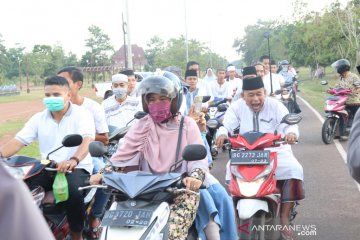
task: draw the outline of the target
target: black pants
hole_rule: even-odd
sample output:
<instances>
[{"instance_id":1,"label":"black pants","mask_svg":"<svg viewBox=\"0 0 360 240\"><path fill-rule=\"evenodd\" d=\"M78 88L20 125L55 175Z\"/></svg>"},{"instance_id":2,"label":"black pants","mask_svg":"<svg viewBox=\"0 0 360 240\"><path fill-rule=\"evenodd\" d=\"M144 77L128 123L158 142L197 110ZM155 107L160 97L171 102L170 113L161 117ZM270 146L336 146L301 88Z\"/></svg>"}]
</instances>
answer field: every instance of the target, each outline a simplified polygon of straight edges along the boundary
<instances>
[{"instance_id":1,"label":"black pants","mask_svg":"<svg viewBox=\"0 0 360 240\"><path fill-rule=\"evenodd\" d=\"M86 181L89 177L89 173L83 169L76 169L71 173L66 175L68 183L69 195L69 199L66 201L58 204L63 204L65 209L69 225L72 232L79 232L83 230L84 224L85 215L84 194L83 192L78 190L78 187L84 186ZM26 179L26 183L31 190L39 186L43 187L45 191L51 191L52 187L55 177L56 173L52 172L42 171L41 173L27 180Z\"/></svg>"}]
</instances>

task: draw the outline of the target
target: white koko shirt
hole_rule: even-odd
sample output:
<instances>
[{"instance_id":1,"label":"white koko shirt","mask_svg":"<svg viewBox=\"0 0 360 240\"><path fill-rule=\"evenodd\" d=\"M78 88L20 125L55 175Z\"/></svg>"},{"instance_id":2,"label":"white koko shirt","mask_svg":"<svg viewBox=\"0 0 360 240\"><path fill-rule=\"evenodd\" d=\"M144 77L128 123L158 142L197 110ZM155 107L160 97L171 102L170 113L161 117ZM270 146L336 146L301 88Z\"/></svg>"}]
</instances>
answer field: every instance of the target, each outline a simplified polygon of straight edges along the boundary
<instances>
[{"instance_id":1,"label":"white koko shirt","mask_svg":"<svg viewBox=\"0 0 360 240\"><path fill-rule=\"evenodd\" d=\"M14 137L25 145L28 145L37 139L39 143L39 147L42 159L45 159L48 153L63 145L62 141L65 136L71 134L80 134L83 138L88 137L95 138L95 128L93 118L89 112L84 108L70 103L70 107L59 123L54 120L49 110L47 109L32 116L22 129ZM64 147L51 154L49 157L50 160L53 160L59 163L68 160L74 155L78 148L78 147ZM89 152L84 159L80 159L80 163L75 168L84 169L91 174L93 168L92 159Z\"/></svg>"}]
</instances>

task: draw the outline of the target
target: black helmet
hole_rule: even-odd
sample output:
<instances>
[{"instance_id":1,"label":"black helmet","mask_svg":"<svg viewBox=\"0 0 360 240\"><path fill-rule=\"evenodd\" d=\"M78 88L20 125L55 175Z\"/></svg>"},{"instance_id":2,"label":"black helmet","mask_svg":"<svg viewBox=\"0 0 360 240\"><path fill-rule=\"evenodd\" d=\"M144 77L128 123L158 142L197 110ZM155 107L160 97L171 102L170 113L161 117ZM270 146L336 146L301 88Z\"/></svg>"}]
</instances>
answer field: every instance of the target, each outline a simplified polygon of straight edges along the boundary
<instances>
[{"instance_id":1,"label":"black helmet","mask_svg":"<svg viewBox=\"0 0 360 240\"><path fill-rule=\"evenodd\" d=\"M350 62L346 59L340 59L331 64L331 68L332 66L335 70L336 68L337 73L341 74L345 72L350 70Z\"/></svg>"},{"instance_id":2,"label":"black helmet","mask_svg":"<svg viewBox=\"0 0 360 240\"><path fill-rule=\"evenodd\" d=\"M138 89L139 93L141 94L142 100L143 110L148 113L149 112L147 103L146 102L146 96L151 93L156 93L162 95L160 96L165 96L171 99L171 113L176 116L181 106L183 98L183 89L181 85L181 81L176 75L172 73L167 71L162 72L157 72L150 76L142 80Z\"/></svg>"}]
</instances>

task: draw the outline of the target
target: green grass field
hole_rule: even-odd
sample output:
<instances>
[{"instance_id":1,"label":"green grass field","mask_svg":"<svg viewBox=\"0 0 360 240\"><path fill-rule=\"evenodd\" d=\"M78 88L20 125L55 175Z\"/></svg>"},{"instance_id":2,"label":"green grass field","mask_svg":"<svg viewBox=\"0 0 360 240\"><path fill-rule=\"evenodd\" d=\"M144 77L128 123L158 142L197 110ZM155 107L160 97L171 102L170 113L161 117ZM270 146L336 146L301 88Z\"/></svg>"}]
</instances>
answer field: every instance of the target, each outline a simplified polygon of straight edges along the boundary
<instances>
[{"instance_id":1,"label":"green grass field","mask_svg":"<svg viewBox=\"0 0 360 240\"><path fill-rule=\"evenodd\" d=\"M327 89L334 86L338 80L338 76L330 71L332 69L326 69L327 74L325 76L322 80L328 81L328 85L321 85L321 79L310 79L309 74L309 70L305 68L299 68L299 87L300 91L299 96L303 97L306 100L321 114L324 112L325 100L328 95L326 92Z\"/></svg>"}]
</instances>

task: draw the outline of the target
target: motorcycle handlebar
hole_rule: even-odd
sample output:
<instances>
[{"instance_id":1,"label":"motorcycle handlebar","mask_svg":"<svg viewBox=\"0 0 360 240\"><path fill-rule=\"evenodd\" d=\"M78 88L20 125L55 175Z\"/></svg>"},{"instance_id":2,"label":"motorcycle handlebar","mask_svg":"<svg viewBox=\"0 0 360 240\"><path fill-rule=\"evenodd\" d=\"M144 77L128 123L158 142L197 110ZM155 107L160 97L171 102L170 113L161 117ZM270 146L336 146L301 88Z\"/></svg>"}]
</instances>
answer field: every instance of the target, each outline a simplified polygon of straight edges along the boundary
<instances>
[{"instance_id":1,"label":"motorcycle handlebar","mask_svg":"<svg viewBox=\"0 0 360 240\"><path fill-rule=\"evenodd\" d=\"M79 187L78 190L80 191L93 188L98 188L99 190L99 188L103 189L107 189L108 187L105 185L87 185L89 186Z\"/></svg>"},{"instance_id":2,"label":"motorcycle handlebar","mask_svg":"<svg viewBox=\"0 0 360 240\"><path fill-rule=\"evenodd\" d=\"M57 170L57 168L54 168L46 167L45 170L51 172L56 172ZM68 170L70 171L66 171L66 173L72 173L72 171Z\"/></svg>"}]
</instances>

